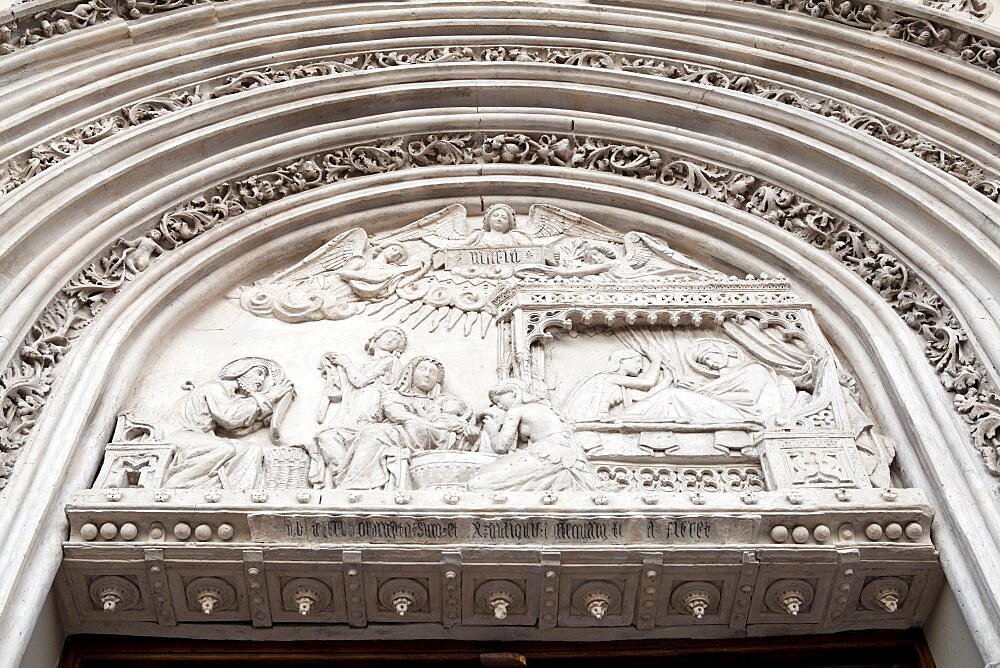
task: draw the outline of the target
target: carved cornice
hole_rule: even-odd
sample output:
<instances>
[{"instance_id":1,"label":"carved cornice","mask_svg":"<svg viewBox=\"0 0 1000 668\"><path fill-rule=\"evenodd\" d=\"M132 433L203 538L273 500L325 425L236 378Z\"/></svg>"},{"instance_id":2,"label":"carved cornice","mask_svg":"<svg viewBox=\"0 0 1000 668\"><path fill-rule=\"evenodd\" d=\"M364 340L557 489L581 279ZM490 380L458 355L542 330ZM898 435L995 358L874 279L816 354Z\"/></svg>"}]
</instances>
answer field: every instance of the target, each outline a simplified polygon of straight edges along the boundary
<instances>
[{"instance_id":1,"label":"carved cornice","mask_svg":"<svg viewBox=\"0 0 1000 668\"><path fill-rule=\"evenodd\" d=\"M60 363L77 338L99 312L155 260L241 214L298 193L351 178L422 167L494 163L520 164L591 170L647 181L701 195L754 215L793 234L830 255L870 285L925 342L925 353L970 431L971 440L993 474L1000 474L1000 398L951 306L890 249L866 231L779 185L716 165L697 162L651 147L572 135L507 133L487 135L469 132L398 137L344 147L313 155L243 178L222 183L163 214L158 224L142 236L118 242L64 286L33 324L18 353L0 376L0 485L11 475L18 452L27 442L45 404Z\"/></svg>"},{"instance_id":2,"label":"carved cornice","mask_svg":"<svg viewBox=\"0 0 1000 668\"><path fill-rule=\"evenodd\" d=\"M495 62L538 63L636 73L722 89L777 102L833 120L915 156L936 169L966 184L991 201L1000 202L1000 175L951 149L885 118L840 101L743 73L680 60L612 51L546 46L481 45L456 47L450 46L359 52L324 59L290 63L237 73L131 104L37 146L0 166L0 193L9 193L58 163L129 128L195 105L254 89L306 78L335 76L342 73L451 62Z\"/></svg>"}]
</instances>

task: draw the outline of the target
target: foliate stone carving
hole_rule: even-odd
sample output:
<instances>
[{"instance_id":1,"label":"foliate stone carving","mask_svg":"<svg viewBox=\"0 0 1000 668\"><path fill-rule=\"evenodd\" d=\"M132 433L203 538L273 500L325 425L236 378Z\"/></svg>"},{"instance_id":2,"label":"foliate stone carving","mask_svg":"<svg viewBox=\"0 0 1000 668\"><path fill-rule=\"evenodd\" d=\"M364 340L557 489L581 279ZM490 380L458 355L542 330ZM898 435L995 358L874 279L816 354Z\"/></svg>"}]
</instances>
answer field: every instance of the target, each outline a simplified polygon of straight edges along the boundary
<instances>
[{"instance_id":1,"label":"foliate stone carving","mask_svg":"<svg viewBox=\"0 0 1000 668\"><path fill-rule=\"evenodd\" d=\"M196 92L181 91L169 93L131 104L60 136L42 143L4 164L0 171L0 194L10 192L24 184L28 180L85 149L119 133L127 128L137 126L166 114L192 106L202 100ZM137 260L142 253L137 253Z\"/></svg>"},{"instance_id":2,"label":"foliate stone carving","mask_svg":"<svg viewBox=\"0 0 1000 668\"><path fill-rule=\"evenodd\" d=\"M765 595L765 604L772 612L794 616L809 612L815 593L813 586L809 583L800 579L783 579L776 581L769 586Z\"/></svg>"},{"instance_id":3,"label":"foliate stone carving","mask_svg":"<svg viewBox=\"0 0 1000 668\"><path fill-rule=\"evenodd\" d=\"M906 15L905 9L901 11L875 3L854 0L838 3L821 0L742 0L740 1L769 5L773 7L835 21L848 26L874 32L886 32L892 21ZM979 20L985 19L990 13L992 7L984 0L927 0L920 3L935 9L963 14Z\"/></svg>"},{"instance_id":4,"label":"foliate stone carving","mask_svg":"<svg viewBox=\"0 0 1000 668\"><path fill-rule=\"evenodd\" d=\"M232 610L236 606L237 598L235 590L231 584L222 578L214 577L198 577L187 583L185 590L189 610L202 612L206 615L212 615L220 612Z\"/></svg>"},{"instance_id":5,"label":"foliate stone carving","mask_svg":"<svg viewBox=\"0 0 1000 668\"><path fill-rule=\"evenodd\" d=\"M106 21L117 14L117 4L103 0L90 0L82 3L67 3L63 6L40 12L30 16L0 24L0 55L10 54L21 48L33 45L53 36L64 34Z\"/></svg>"},{"instance_id":6,"label":"foliate stone carving","mask_svg":"<svg viewBox=\"0 0 1000 668\"><path fill-rule=\"evenodd\" d=\"M111 614L126 610L132 610L140 604L141 596L138 588L134 582L124 577L118 576L101 576L94 579L90 586L90 597L96 608L106 613Z\"/></svg>"},{"instance_id":7,"label":"foliate stone carving","mask_svg":"<svg viewBox=\"0 0 1000 668\"><path fill-rule=\"evenodd\" d=\"M209 0L89 0L85 2L71 2L61 3L50 9L0 24L0 56L9 54L47 39L104 22L116 17L133 19L200 3Z\"/></svg>"},{"instance_id":8,"label":"foliate stone carving","mask_svg":"<svg viewBox=\"0 0 1000 668\"><path fill-rule=\"evenodd\" d=\"M6 193L71 155L122 130L201 102L295 79L433 62L474 61L498 62L502 61L531 62L634 72L730 90L775 101L832 119L912 154L936 168L964 182L994 202L1000 198L1000 177L965 157L891 121L845 103L741 73L678 60L608 51L593 51L557 47L469 46L351 54L327 60L265 68L228 76L219 84L208 83L144 100L33 148L0 168L0 193ZM486 162L497 162L573 166L574 147L568 138L545 134L538 137L515 134L496 137L482 149ZM342 173L378 167L382 172L400 168L405 162L396 146L381 146L349 151L345 156L347 164L334 168ZM924 45L946 43L951 33L946 27L939 30L925 19L902 17L888 27L889 35ZM464 151L445 138L407 147L416 165L466 163ZM997 47L963 33L963 42L957 46L963 59L990 67L997 63ZM638 176L646 172L642 157L637 165L619 173ZM597 161L616 159L622 166L627 155L598 157Z\"/></svg>"},{"instance_id":9,"label":"foliate stone carving","mask_svg":"<svg viewBox=\"0 0 1000 668\"><path fill-rule=\"evenodd\" d=\"M830 253L878 291L925 341L928 358L941 376L944 387L955 395L955 407L970 425L973 442L982 453L990 470L996 473L1000 443L1000 401L961 324L939 296L877 240L838 217L771 183L718 167L664 156L650 147L619 145L596 138L572 138L574 150L571 166L612 172L680 187L744 209L803 238ZM222 185L164 215L159 225L141 238L150 242L141 254L139 241L121 241L64 288L34 324L15 359L0 377L3 392L0 407L0 483L9 475L18 451L30 434L49 391L57 363L69 349L75 337L114 295L159 256L209 231L232 216L274 200L364 169L368 174L383 171L383 162L350 163L351 152L374 147L353 147L330 154L299 160L261 175ZM447 144L462 161L482 160L484 145L505 144L512 135L434 135L381 142L402 161L395 168L418 167L431 146ZM606 307L574 312L581 322L599 316L609 324L638 317L620 310L621 302L609 296ZM727 322L729 316L688 309L664 315L671 324L701 323L705 316ZM596 246L590 255L567 255L570 271L581 265L585 273L602 264L594 260L602 253ZM464 315L461 331L472 333L476 323L490 325L479 313L471 310ZM439 307L422 299L408 302L416 315L422 308L427 317ZM525 351L513 351L509 364L530 369ZM734 313L734 317L768 318L766 309L760 313ZM391 271L383 283L375 282L376 294L397 277ZM614 259L600 270L612 274L618 266ZM660 315L651 313L643 317L651 324ZM619 252L627 256L623 237ZM346 173L332 166L345 164ZM561 322L567 317L545 316ZM431 223L449 218L437 215ZM551 135L545 142L559 143ZM546 264L541 271L553 273Z\"/></svg>"}]
</instances>

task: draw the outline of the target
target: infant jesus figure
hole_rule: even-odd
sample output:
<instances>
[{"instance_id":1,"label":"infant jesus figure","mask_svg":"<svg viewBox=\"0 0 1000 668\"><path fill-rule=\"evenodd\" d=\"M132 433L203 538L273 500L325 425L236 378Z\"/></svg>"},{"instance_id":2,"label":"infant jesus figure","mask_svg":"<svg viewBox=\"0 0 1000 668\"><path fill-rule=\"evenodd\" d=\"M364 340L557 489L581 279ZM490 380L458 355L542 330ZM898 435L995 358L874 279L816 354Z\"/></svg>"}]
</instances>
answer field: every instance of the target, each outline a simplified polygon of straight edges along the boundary
<instances>
[{"instance_id":1,"label":"infant jesus figure","mask_svg":"<svg viewBox=\"0 0 1000 668\"><path fill-rule=\"evenodd\" d=\"M439 397L424 409L423 416L433 423L431 431L433 445L429 449L470 451L476 448L476 439L479 435L479 430L472 424L472 409L464 400L453 395L446 394Z\"/></svg>"}]
</instances>

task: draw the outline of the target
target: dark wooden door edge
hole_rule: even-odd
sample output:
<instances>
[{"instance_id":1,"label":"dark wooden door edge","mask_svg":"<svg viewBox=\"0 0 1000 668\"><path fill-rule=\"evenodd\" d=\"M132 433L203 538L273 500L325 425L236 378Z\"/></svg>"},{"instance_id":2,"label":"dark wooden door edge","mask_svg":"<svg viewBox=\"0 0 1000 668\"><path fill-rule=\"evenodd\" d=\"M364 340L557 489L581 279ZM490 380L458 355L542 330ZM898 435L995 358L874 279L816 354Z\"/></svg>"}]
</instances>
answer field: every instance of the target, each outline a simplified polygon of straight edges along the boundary
<instances>
[{"instance_id":1,"label":"dark wooden door edge","mask_svg":"<svg viewBox=\"0 0 1000 668\"><path fill-rule=\"evenodd\" d=\"M142 666L148 668L191 666L226 667L242 664L248 668L264 666L377 666L406 665L477 666L522 655L526 666L587 665L601 660L609 668L660 659L659 665L698 665L703 658L707 665L726 665L737 661L742 665L795 666L836 662L849 666L888 666L934 668L934 663L920 630L856 632L826 635L702 641L680 639L583 643L553 642L523 642L497 643L431 640L419 641L369 641L347 642L332 641L286 642L215 641L95 635L71 636L65 644L60 668L82 668Z\"/></svg>"}]
</instances>

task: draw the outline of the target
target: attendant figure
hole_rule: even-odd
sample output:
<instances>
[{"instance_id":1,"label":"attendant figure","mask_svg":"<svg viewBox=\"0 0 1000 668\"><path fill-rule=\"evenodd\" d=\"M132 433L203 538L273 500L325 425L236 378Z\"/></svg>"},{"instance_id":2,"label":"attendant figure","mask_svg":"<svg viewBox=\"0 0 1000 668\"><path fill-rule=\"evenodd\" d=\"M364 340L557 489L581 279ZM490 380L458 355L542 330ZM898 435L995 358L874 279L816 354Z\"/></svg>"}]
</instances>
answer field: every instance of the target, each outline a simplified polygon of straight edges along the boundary
<instances>
[{"instance_id":1,"label":"attendant figure","mask_svg":"<svg viewBox=\"0 0 1000 668\"><path fill-rule=\"evenodd\" d=\"M330 407L339 404L340 409L334 422L335 426L321 430L316 434L314 445L310 450L311 461L309 479L315 488L332 488L338 470L346 455L346 446L361 427L381 420L383 394L395 386L403 372L399 358L407 346L407 335L398 326L388 326L377 331L367 340L364 349L370 358L357 365L347 356L340 353L328 353L324 355L320 367L326 382L316 417L321 424L327 421Z\"/></svg>"},{"instance_id":2,"label":"attendant figure","mask_svg":"<svg viewBox=\"0 0 1000 668\"><path fill-rule=\"evenodd\" d=\"M478 491L536 491L591 490L599 487L599 481L589 468L584 452L575 442L569 427L546 400L534 395L520 381L510 380L497 385L489 391L490 399L497 409L482 416L484 441L494 453L505 455L496 461L479 469L468 482L468 489Z\"/></svg>"},{"instance_id":3,"label":"attendant figure","mask_svg":"<svg viewBox=\"0 0 1000 668\"><path fill-rule=\"evenodd\" d=\"M662 361L656 358L643 368L646 358L640 353L631 349L619 349L611 354L605 369L584 377L570 390L562 405L562 413L570 422L609 421L631 407L636 391L648 391L653 387L660 375Z\"/></svg>"}]
</instances>

